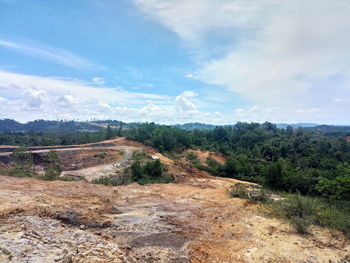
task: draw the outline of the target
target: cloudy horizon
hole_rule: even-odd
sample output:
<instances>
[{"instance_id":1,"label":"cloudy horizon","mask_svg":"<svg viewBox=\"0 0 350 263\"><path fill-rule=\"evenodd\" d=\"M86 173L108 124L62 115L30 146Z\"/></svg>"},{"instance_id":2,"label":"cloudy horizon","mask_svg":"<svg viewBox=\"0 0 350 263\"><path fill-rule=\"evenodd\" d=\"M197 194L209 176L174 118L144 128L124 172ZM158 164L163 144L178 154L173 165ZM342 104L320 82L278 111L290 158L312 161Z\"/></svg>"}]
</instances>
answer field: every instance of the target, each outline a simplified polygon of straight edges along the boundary
<instances>
[{"instance_id":1,"label":"cloudy horizon","mask_svg":"<svg viewBox=\"0 0 350 263\"><path fill-rule=\"evenodd\" d=\"M11 118L23 122L38 119L77 119L81 120L102 119L113 119L127 122L148 121L164 124L195 122L218 124L232 124L238 121L286 123L310 123L350 125L350 27L350 3L345 0L287 0L283 1L273 0L180 0L176 1L158 0L109 0L99 1L89 0L46 2L35 0L22 1L12 0L0 0L0 118Z\"/></svg>"}]
</instances>

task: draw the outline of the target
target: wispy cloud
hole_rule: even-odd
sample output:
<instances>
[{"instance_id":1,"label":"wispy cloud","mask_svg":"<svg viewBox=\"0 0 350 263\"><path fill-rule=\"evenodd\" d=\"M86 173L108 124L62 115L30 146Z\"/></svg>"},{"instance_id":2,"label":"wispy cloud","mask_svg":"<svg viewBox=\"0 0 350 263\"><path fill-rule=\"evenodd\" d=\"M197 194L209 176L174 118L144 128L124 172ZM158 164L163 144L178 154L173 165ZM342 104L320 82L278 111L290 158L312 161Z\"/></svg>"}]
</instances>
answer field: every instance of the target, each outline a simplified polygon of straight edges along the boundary
<instances>
[{"instance_id":1,"label":"wispy cloud","mask_svg":"<svg viewBox=\"0 0 350 263\"><path fill-rule=\"evenodd\" d=\"M338 117L342 112L350 111L349 105L335 101L339 98L346 98L350 97L350 30L350 7L346 0L333 1L323 0L312 0L308 1L298 0L216 0L169 1L157 0L134 0L135 4L144 14L177 34L189 48L196 51L221 49L225 51L219 57L212 54L201 61L196 71L188 73L186 77L199 80L208 84L217 85L217 89L224 88L258 106L260 111L246 111L242 117L252 116L259 120L263 117L275 121L287 119L299 121L308 120L319 120L327 122L350 122L350 116ZM280 109L273 113L262 110L270 107ZM321 109L318 111L304 110L299 109Z\"/></svg>"},{"instance_id":2,"label":"wispy cloud","mask_svg":"<svg viewBox=\"0 0 350 263\"><path fill-rule=\"evenodd\" d=\"M33 43L29 44L10 41L4 39L0 39L0 47L15 51L23 54L29 56L39 59L52 62L58 64L74 68L91 69L102 68L99 66L95 65L86 59L74 53L67 50L55 47L49 46L45 44L39 43Z\"/></svg>"}]
</instances>

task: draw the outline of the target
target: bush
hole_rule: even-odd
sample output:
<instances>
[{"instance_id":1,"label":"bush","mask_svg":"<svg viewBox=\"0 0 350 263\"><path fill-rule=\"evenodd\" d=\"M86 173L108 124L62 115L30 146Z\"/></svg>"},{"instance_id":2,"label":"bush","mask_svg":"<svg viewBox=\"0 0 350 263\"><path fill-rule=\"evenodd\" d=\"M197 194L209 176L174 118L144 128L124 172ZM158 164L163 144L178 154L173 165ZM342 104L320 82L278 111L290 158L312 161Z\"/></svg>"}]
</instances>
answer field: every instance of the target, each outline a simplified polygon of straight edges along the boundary
<instances>
[{"instance_id":1,"label":"bush","mask_svg":"<svg viewBox=\"0 0 350 263\"><path fill-rule=\"evenodd\" d=\"M143 170L141 165L139 161L135 161L137 162L134 162L130 168L131 168L132 176L133 181L137 181L141 179L142 179L143 175Z\"/></svg>"},{"instance_id":2,"label":"bush","mask_svg":"<svg viewBox=\"0 0 350 263\"><path fill-rule=\"evenodd\" d=\"M339 165L336 170L337 177L332 180L327 179L329 178L324 178L319 181L316 187L316 190L323 196L330 199L336 200L350 200L350 167L347 165Z\"/></svg>"},{"instance_id":3,"label":"bush","mask_svg":"<svg viewBox=\"0 0 350 263\"><path fill-rule=\"evenodd\" d=\"M12 161L15 162L15 167L12 168L8 174L9 176L20 177L30 177L34 175L35 175L33 159L32 154L26 147L22 146L21 146L12 153L11 158Z\"/></svg>"},{"instance_id":4,"label":"bush","mask_svg":"<svg viewBox=\"0 0 350 263\"><path fill-rule=\"evenodd\" d=\"M158 183L168 183L172 181L174 176L167 174L164 173L164 168L159 159L155 161L147 162L143 165L139 162L138 161L134 162L130 168L132 175L132 179L133 181L143 185L143 184Z\"/></svg>"},{"instance_id":5,"label":"bush","mask_svg":"<svg viewBox=\"0 0 350 263\"><path fill-rule=\"evenodd\" d=\"M162 165L159 159L152 162L147 162L143 167L143 172L145 175L154 179L157 178L161 178L164 170Z\"/></svg>"}]
</instances>

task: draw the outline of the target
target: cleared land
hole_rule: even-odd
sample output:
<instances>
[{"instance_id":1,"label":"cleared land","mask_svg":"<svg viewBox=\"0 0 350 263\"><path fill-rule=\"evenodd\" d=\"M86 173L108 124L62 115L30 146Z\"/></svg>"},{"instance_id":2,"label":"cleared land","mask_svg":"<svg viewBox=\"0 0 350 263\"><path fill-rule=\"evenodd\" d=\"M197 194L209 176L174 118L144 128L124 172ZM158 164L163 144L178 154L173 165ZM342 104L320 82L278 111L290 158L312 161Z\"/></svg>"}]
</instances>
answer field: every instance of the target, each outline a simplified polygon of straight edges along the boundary
<instances>
[{"instance_id":1,"label":"cleared land","mask_svg":"<svg viewBox=\"0 0 350 263\"><path fill-rule=\"evenodd\" d=\"M54 181L50 182L26 178L17 178L0 176L0 262L150 262L219 262L310 262L348 262L345 257L350 253L349 241L339 232L313 227L312 234L304 236L299 235L286 223L277 219L268 217L257 210L257 205L244 200L229 197L227 191L237 180L213 177L183 164L178 164L149 148L121 139L104 142L106 144L77 146L57 150L60 152L81 149L86 150L98 148L99 151L113 148L120 153L111 163L82 168L70 171L78 172L87 177L86 169L96 169L91 175L98 174L104 165L111 165L117 170L130 164L130 152L123 153L128 149L158 155L176 177L178 183L146 185L133 184L126 186L111 187L91 184L85 181L72 182ZM203 158L211 154L203 153ZM47 151L41 148L36 151ZM85 161L89 163L89 157Z\"/></svg>"}]
</instances>

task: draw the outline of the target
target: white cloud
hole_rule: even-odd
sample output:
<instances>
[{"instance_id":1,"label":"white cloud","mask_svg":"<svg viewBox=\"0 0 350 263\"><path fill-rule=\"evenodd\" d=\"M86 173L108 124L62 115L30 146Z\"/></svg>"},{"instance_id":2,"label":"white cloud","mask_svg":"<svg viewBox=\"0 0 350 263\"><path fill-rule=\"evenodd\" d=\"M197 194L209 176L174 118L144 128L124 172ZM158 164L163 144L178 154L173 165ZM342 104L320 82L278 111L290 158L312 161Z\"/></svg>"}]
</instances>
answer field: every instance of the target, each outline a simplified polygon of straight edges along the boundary
<instances>
[{"instance_id":1,"label":"white cloud","mask_svg":"<svg viewBox=\"0 0 350 263\"><path fill-rule=\"evenodd\" d=\"M139 8L149 17L157 21L174 32L189 43L194 44L199 41L206 38L206 35L214 31L225 33L229 30L236 29L245 29L250 30L260 25L255 19L254 22L251 18L256 16L256 12L263 10L270 5L278 1L266 0L218 0L214 1L210 0L179 0L175 1L153 0L134 0L135 4Z\"/></svg>"},{"instance_id":2,"label":"white cloud","mask_svg":"<svg viewBox=\"0 0 350 263\"><path fill-rule=\"evenodd\" d=\"M194 78L193 74L192 73L188 73L184 76L187 78L191 78L190 79Z\"/></svg>"},{"instance_id":3,"label":"white cloud","mask_svg":"<svg viewBox=\"0 0 350 263\"><path fill-rule=\"evenodd\" d=\"M68 94L63 94L65 95L61 95L57 97L57 101L58 105L65 107L70 107L76 104L77 103L75 98L72 96Z\"/></svg>"},{"instance_id":4,"label":"white cloud","mask_svg":"<svg viewBox=\"0 0 350 263\"><path fill-rule=\"evenodd\" d=\"M105 83L105 82L104 78L100 77L96 77L92 78L93 83L97 84L98 85L104 85Z\"/></svg>"},{"instance_id":5,"label":"white cloud","mask_svg":"<svg viewBox=\"0 0 350 263\"><path fill-rule=\"evenodd\" d=\"M126 121L153 121L159 123L179 123L195 121L220 123L221 121L229 121L216 113L201 112L198 108L195 98L200 95L195 92L188 90L175 97L146 93L131 92L118 88L111 88L90 86L88 82L76 80L61 79L20 74L0 71L0 118L13 118L20 121L27 121L35 119L78 119L82 120L97 119L116 119Z\"/></svg>"},{"instance_id":6,"label":"white cloud","mask_svg":"<svg viewBox=\"0 0 350 263\"><path fill-rule=\"evenodd\" d=\"M47 99L46 92L42 90L27 89L24 94L25 102L24 109L27 110L41 110L46 102L47 102Z\"/></svg>"},{"instance_id":7,"label":"white cloud","mask_svg":"<svg viewBox=\"0 0 350 263\"><path fill-rule=\"evenodd\" d=\"M199 94L192 91L184 91L183 93L176 97L175 102L176 110L179 112L187 112L194 113L197 111L197 107L194 103L190 98L198 96Z\"/></svg>"},{"instance_id":8,"label":"white cloud","mask_svg":"<svg viewBox=\"0 0 350 263\"><path fill-rule=\"evenodd\" d=\"M53 62L62 65L75 68L82 68L86 69L95 68L101 68L101 67L94 65L86 59L79 56L67 50L55 47L49 46L45 44L41 43L35 43L27 44L0 39L0 47L5 48L16 51L23 54L43 60Z\"/></svg>"},{"instance_id":9,"label":"white cloud","mask_svg":"<svg viewBox=\"0 0 350 263\"><path fill-rule=\"evenodd\" d=\"M209 84L217 85L218 94L221 86L262 109L254 115L251 113L249 118L258 120L268 117L274 121L315 121L339 123L350 123L350 116L341 112L350 112L350 104L343 103L338 99L350 97L350 18L350 7L348 1L342 0L335 1L323 0L268 0L264 1L258 0L190 0L169 1L159 0L135 0L134 2L145 15L176 33L195 52L198 46L200 51L222 49L220 57L204 55L205 60L195 73L188 73L185 77L197 79ZM301 113L298 109L317 109L323 112L305 111Z\"/></svg>"}]
</instances>

